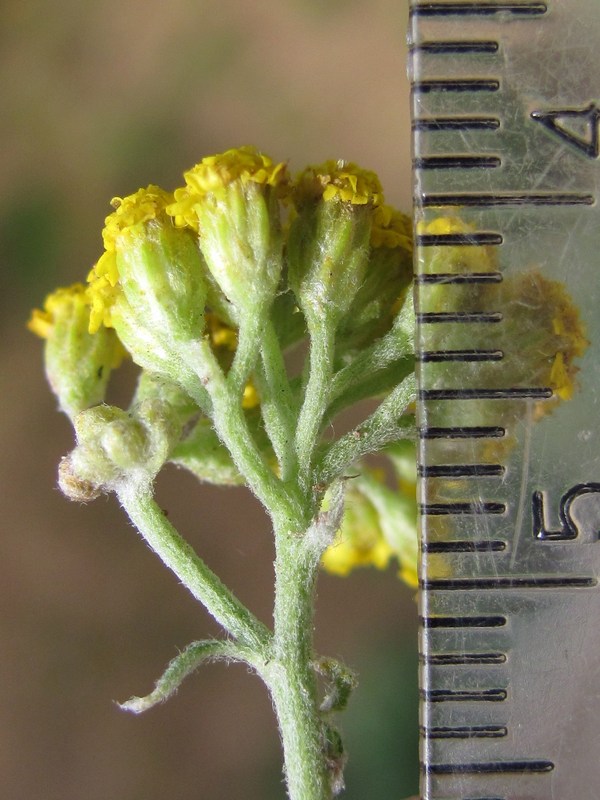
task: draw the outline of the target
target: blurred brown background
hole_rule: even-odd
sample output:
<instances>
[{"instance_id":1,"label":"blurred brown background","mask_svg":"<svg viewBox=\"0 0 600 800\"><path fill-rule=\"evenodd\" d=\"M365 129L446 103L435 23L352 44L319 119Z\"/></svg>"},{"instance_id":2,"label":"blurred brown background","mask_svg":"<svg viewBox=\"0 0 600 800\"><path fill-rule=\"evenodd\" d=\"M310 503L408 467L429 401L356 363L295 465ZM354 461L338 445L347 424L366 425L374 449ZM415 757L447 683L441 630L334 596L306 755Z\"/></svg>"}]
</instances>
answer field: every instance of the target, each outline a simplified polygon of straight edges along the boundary
<instances>
[{"instance_id":1,"label":"blurred brown background","mask_svg":"<svg viewBox=\"0 0 600 800\"><path fill-rule=\"evenodd\" d=\"M277 159L289 159L293 171L332 156L354 160L380 173L388 200L407 210L410 204L408 92L405 65L407 0L100 0L5 0L0 6L0 259L2 382L1 450L3 531L0 540L0 796L12 800L263 800L283 798L279 745L267 696L258 680L239 667L207 666L187 682L173 701L138 718L122 713L112 702L148 692L168 661L189 642L216 631L210 620L145 547L111 498L84 507L66 502L55 488L56 465L73 441L68 421L57 414L42 374L42 344L24 329L28 310L56 286L82 279L101 251L100 231L110 198L153 182L172 188L181 183L181 172L207 154L251 142ZM323 575L318 589L317 642L320 652L344 658L361 676L360 686L342 722L349 757L347 799L396 800L417 791L416 609L411 592L390 573L364 571L344 580ZM272 572L271 536L261 511L243 491L206 489L182 473L168 472L159 482L160 501L206 560L266 622L270 619Z\"/></svg>"}]
</instances>

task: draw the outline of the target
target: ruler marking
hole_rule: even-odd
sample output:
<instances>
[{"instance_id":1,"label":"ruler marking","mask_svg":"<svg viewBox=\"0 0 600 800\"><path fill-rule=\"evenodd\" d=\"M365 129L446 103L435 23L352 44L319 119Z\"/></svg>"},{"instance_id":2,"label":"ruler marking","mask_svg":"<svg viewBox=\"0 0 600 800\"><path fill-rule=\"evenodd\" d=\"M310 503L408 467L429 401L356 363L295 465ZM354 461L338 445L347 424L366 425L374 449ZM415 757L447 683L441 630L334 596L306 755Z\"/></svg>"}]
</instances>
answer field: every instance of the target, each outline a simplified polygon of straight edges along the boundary
<instances>
[{"instance_id":1,"label":"ruler marking","mask_svg":"<svg viewBox=\"0 0 600 800\"><path fill-rule=\"evenodd\" d=\"M574 576L530 577L498 576L500 577L482 578L433 579L421 581L421 587L427 590L448 591L481 590L528 589L592 588L596 587L598 583L597 579L590 577Z\"/></svg>"},{"instance_id":2,"label":"ruler marking","mask_svg":"<svg viewBox=\"0 0 600 800\"><path fill-rule=\"evenodd\" d=\"M497 362L502 360L504 355L501 350L474 350L457 350L425 351L417 352L415 356L416 360L423 363L458 362L466 363L489 362Z\"/></svg>"},{"instance_id":3,"label":"ruler marking","mask_svg":"<svg viewBox=\"0 0 600 800\"><path fill-rule=\"evenodd\" d=\"M507 617L500 615L487 615L483 616L467 616L445 617L437 616L420 618L420 624L427 629L446 629L450 628L454 629L463 628L485 628L502 627L507 624Z\"/></svg>"},{"instance_id":4,"label":"ruler marking","mask_svg":"<svg viewBox=\"0 0 600 800\"><path fill-rule=\"evenodd\" d=\"M501 272L492 272L488 273L431 273L418 275L415 279L417 284L444 284L448 285L453 284L480 284L501 283L503 279Z\"/></svg>"},{"instance_id":5,"label":"ruler marking","mask_svg":"<svg viewBox=\"0 0 600 800\"><path fill-rule=\"evenodd\" d=\"M518 16L539 16L547 13L547 5L543 2L524 2L520 3L494 2L478 2L474 3L466 2L445 3L431 2L418 5L412 7L411 16L448 16L452 15L471 16L491 15L499 13L508 13Z\"/></svg>"},{"instance_id":6,"label":"ruler marking","mask_svg":"<svg viewBox=\"0 0 600 800\"><path fill-rule=\"evenodd\" d=\"M420 768L429 774L443 775L464 774L495 774L516 773L520 774L539 773L547 773L553 770L555 765L552 761L544 760L515 760L506 761L484 762L470 762L451 764L422 764Z\"/></svg>"},{"instance_id":7,"label":"ruler marking","mask_svg":"<svg viewBox=\"0 0 600 800\"><path fill-rule=\"evenodd\" d=\"M417 235L416 240L416 245L421 247L426 246L474 246L501 245L503 242L503 235L497 232L492 232L482 231L480 232L457 233L445 234L425 234Z\"/></svg>"},{"instance_id":8,"label":"ruler marking","mask_svg":"<svg viewBox=\"0 0 600 800\"><path fill-rule=\"evenodd\" d=\"M489 324L493 324L501 322L503 318L502 313L498 312L422 312L416 314L417 321L424 324L451 323L460 323L475 324L480 323Z\"/></svg>"},{"instance_id":9,"label":"ruler marking","mask_svg":"<svg viewBox=\"0 0 600 800\"><path fill-rule=\"evenodd\" d=\"M479 501L467 502L435 503L429 504L419 504L419 510L422 515L433 516L458 515L497 515L504 514L506 510L506 505L498 502L487 502Z\"/></svg>"},{"instance_id":10,"label":"ruler marking","mask_svg":"<svg viewBox=\"0 0 600 800\"><path fill-rule=\"evenodd\" d=\"M503 352L498 350L460 350L456 351L424 351L416 353L416 360L422 363L457 362L469 363L482 362L497 362L503 359Z\"/></svg>"},{"instance_id":11,"label":"ruler marking","mask_svg":"<svg viewBox=\"0 0 600 800\"><path fill-rule=\"evenodd\" d=\"M422 654L421 662L429 666L458 666L471 665L475 666L482 665L499 665L507 663L507 654L499 652L466 653L455 653Z\"/></svg>"},{"instance_id":12,"label":"ruler marking","mask_svg":"<svg viewBox=\"0 0 600 800\"><path fill-rule=\"evenodd\" d=\"M475 541L463 540L452 540L454 541L431 542L423 544L422 548L422 552L430 554L455 553L485 553L502 552L506 550L507 542L503 540L479 540Z\"/></svg>"},{"instance_id":13,"label":"ruler marking","mask_svg":"<svg viewBox=\"0 0 600 800\"><path fill-rule=\"evenodd\" d=\"M454 155L440 155L419 157L414 159L414 167L418 169L490 169L500 167L502 162L500 157L483 155L475 156L460 154Z\"/></svg>"},{"instance_id":14,"label":"ruler marking","mask_svg":"<svg viewBox=\"0 0 600 800\"><path fill-rule=\"evenodd\" d=\"M506 470L504 466L500 464L458 464L436 465L430 465L418 464L418 476L429 478L436 477L477 477L500 476L504 474Z\"/></svg>"},{"instance_id":15,"label":"ruler marking","mask_svg":"<svg viewBox=\"0 0 600 800\"><path fill-rule=\"evenodd\" d=\"M425 426L418 429L419 438L424 439L457 439L502 438L506 435L506 429L500 426L441 427L429 426Z\"/></svg>"},{"instance_id":16,"label":"ruler marking","mask_svg":"<svg viewBox=\"0 0 600 800\"><path fill-rule=\"evenodd\" d=\"M425 207L455 207L459 206L474 207L521 206L563 206L594 205L595 201L594 195L581 193L546 192L542 193L530 192L491 192L489 193L438 193L424 194L419 198L415 199L416 204Z\"/></svg>"},{"instance_id":17,"label":"ruler marking","mask_svg":"<svg viewBox=\"0 0 600 800\"><path fill-rule=\"evenodd\" d=\"M412 124L413 131L437 131L456 130L460 131L469 130L498 130L501 124L500 119L495 117L428 117L414 120Z\"/></svg>"},{"instance_id":18,"label":"ruler marking","mask_svg":"<svg viewBox=\"0 0 600 800\"><path fill-rule=\"evenodd\" d=\"M479 726L457 726L453 727L447 726L420 727L420 733L424 738L433 739L462 739L485 738L502 738L508 735L508 730L506 726L496 725L481 725Z\"/></svg>"},{"instance_id":19,"label":"ruler marking","mask_svg":"<svg viewBox=\"0 0 600 800\"><path fill-rule=\"evenodd\" d=\"M497 92L500 87L500 83L497 79L484 78L462 79L440 79L430 79L414 82L411 86L411 90L416 93L426 94L434 92Z\"/></svg>"},{"instance_id":20,"label":"ruler marking","mask_svg":"<svg viewBox=\"0 0 600 800\"><path fill-rule=\"evenodd\" d=\"M433 690L422 690L420 693L421 698L427 702L434 703L457 702L504 702L507 698L507 691L503 689L470 690L452 689L435 689Z\"/></svg>"},{"instance_id":21,"label":"ruler marking","mask_svg":"<svg viewBox=\"0 0 600 800\"><path fill-rule=\"evenodd\" d=\"M411 52L420 52L430 54L494 54L498 52L499 48L499 42L494 40L474 40L470 41L460 40L445 40L443 41L430 41L415 45L411 48Z\"/></svg>"},{"instance_id":22,"label":"ruler marking","mask_svg":"<svg viewBox=\"0 0 600 800\"><path fill-rule=\"evenodd\" d=\"M510 388L487 389L488 388L450 389L441 389L419 390L419 399L424 400L499 399L546 399L552 397L553 392L550 388L534 387L508 387Z\"/></svg>"}]
</instances>

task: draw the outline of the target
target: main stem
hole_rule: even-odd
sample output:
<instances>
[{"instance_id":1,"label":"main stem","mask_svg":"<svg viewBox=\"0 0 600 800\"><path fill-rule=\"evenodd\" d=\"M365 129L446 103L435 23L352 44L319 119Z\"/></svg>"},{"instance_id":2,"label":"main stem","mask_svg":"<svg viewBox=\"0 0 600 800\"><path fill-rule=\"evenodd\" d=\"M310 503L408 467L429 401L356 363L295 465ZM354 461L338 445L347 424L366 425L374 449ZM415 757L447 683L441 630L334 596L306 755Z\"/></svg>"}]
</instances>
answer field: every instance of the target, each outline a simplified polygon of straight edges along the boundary
<instances>
[{"instance_id":1,"label":"main stem","mask_svg":"<svg viewBox=\"0 0 600 800\"><path fill-rule=\"evenodd\" d=\"M313 645L312 641L314 592L318 559L300 532L291 530L287 527L275 529L276 547L276 576L274 622L273 657L264 677L271 693L282 739L286 780L290 800L330 800L332 793L330 776L328 771L325 733L323 721L319 712L316 677L311 665L313 658Z\"/></svg>"}]
</instances>

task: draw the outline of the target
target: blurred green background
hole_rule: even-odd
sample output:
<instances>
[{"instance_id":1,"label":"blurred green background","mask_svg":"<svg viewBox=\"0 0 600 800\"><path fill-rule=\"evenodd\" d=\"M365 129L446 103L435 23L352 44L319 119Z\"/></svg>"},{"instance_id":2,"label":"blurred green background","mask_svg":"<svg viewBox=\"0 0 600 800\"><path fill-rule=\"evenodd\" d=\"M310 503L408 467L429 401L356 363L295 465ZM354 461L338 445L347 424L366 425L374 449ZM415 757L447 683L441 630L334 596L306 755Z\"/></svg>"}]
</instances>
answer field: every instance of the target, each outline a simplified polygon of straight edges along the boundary
<instances>
[{"instance_id":1,"label":"blurred green background","mask_svg":"<svg viewBox=\"0 0 600 800\"><path fill-rule=\"evenodd\" d=\"M186 683L173 701L138 718L122 713L112 701L147 692L176 650L215 631L212 622L146 548L110 498L84 507L66 502L55 488L56 464L73 442L69 422L57 414L42 373L42 345L24 329L28 311L57 285L82 280L100 253L102 225L110 197L129 193L151 182L170 188L181 184L181 173L204 155L251 142L278 160L289 159L292 171L333 156L354 160L380 174L388 200L406 211L410 206L410 133L406 56L407 0L95 0L6 0L0 6L0 205L0 274L2 371L1 451L3 530L0 540L0 772L3 797L18 800L223 800L284 798L279 747L268 697L258 680L239 667L207 666ZM341 657L360 673L360 685L341 723L349 755L347 800L395 800L417 792L416 602L394 574L364 571L344 580L323 575L319 587L316 642L321 653ZM266 622L270 616L273 554L268 527L260 509L243 491L201 488L187 475L168 471L159 481L160 502L206 560ZM130 378L126 369L113 396L125 402Z\"/></svg>"}]
</instances>

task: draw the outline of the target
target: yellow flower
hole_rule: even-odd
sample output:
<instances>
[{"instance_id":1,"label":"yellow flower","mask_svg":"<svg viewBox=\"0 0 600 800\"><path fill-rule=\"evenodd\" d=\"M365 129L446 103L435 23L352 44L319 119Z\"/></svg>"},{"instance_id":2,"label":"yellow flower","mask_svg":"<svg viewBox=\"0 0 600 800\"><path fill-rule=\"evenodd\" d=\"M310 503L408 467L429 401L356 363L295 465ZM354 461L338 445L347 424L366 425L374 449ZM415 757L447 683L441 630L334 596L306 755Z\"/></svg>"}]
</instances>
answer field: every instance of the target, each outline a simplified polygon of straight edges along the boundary
<instances>
[{"instance_id":1,"label":"yellow flower","mask_svg":"<svg viewBox=\"0 0 600 800\"><path fill-rule=\"evenodd\" d=\"M310 166L300 173L296 179L294 193L295 204L302 206L306 201L311 202L321 198L327 202L336 199L355 205L363 205L370 203L375 206L380 205L383 201L383 192L379 179L374 172L360 168L356 164L342 160L330 160L318 166Z\"/></svg>"},{"instance_id":2,"label":"yellow flower","mask_svg":"<svg viewBox=\"0 0 600 800\"><path fill-rule=\"evenodd\" d=\"M198 232L200 227L196 206L205 197L210 194L220 196L226 187L238 179L243 185L254 183L275 188L280 197L285 194L289 178L287 166L284 162L275 164L268 156L261 153L253 146L243 146L239 148L230 149L221 154L206 157L198 164L183 174L187 186L175 190L174 201L166 210L174 219L175 224L179 227L187 226Z\"/></svg>"},{"instance_id":3,"label":"yellow flower","mask_svg":"<svg viewBox=\"0 0 600 800\"><path fill-rule=\"evenodd\" d=\"M103 323L108 327L112 326L111 309L119 294L119 271L117 259L118 250L129 247L135 238L145 237L146 233L145 226L164 215L166 206L172 202L173 195L154 185L150 185L145 189L140 189L135 193L124 198L116 197L110 201L115 210L105 218L105 226L102 233L105 251L88 275L88 298L91 306L90 325L90 332L95 333Z\"/></svg>"},{"instance_id":4,"label":"yellow flower","mask_svg":"<svg viewBox=\"0 0 600 800\"><path fill-rule=\"evenodd\" d=\"M288 178L286 163L276 163L253 147L248 146L230 150L204 159L184 175L186 186L175 190L174 201L166 209L178 228L188 228L198 235L198 244L208 268L218 288L230 306L230 316L239 322L263 318L274 299L283 269L283 245L281 233L280 200L287 190Z\"/></svg>"},{"instance_id":5,"label":"yellow flower","mask_svg":"<svg viewBox=\"0 0 600 800\"><path fill-rule=\"evenodd\" d=\"M28 329L46 340L45 353L45 364L47 377L63 411L73 419L82 410L103 401L111 370L119 366L126 351L114 332L104 329L92 335L88 331L90 309L86 289L81 283L58 289L46 298L43 309L34 310L28 323Z\"/></svg>"},{"instance_id":6,"label":"yellow flower","mask_svg":"<svg viewBox=\"0 0 600 800\"><path fill-rule=\"evenodd\" d=\"M87 307L86 292L85 288L80 282L67 287L59 288L47 296L44 302L43 310L39 309L34 309L27 324L29 330L44 339L48 339L52 332L57 318L66 307L73 305Z\"/></svg>"}]
</instances>

